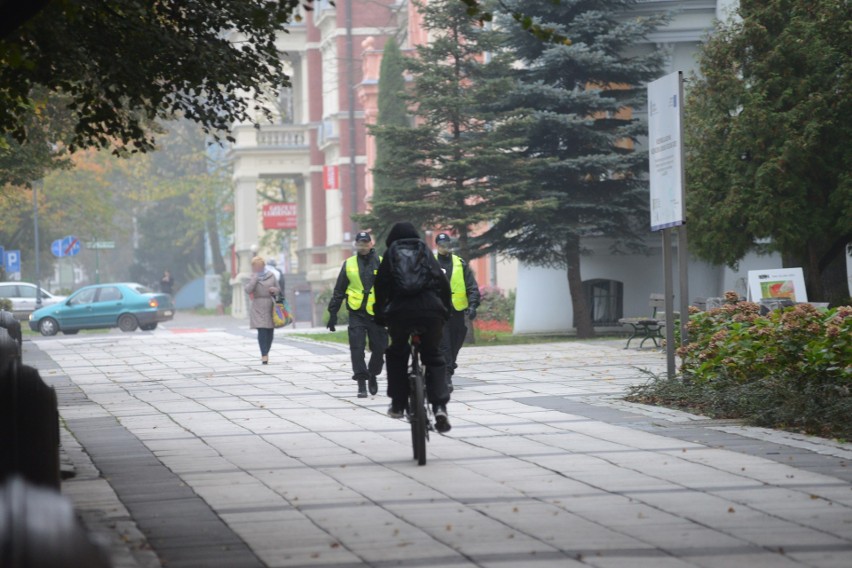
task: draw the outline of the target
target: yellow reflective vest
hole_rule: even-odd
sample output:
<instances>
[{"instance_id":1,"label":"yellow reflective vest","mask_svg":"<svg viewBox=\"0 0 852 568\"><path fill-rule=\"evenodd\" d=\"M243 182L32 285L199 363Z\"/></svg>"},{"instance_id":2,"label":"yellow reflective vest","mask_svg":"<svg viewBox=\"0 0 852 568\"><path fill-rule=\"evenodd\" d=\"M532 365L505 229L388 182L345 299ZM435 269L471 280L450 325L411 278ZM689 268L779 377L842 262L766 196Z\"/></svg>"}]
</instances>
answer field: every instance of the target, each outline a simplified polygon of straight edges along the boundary
<instances>
[{"instance_id":1,"label":"yellow reflective vest","mask_svg":"<svg viewBox=\"0 0 852 568\"><path fill-rule=\"evenodd\" d=\"M346 264L346 273L348 281L348 286L346 292L348 305L351 310L356 311L360 309L364 304L366 291L361 280L358 262L358 255L354 255L347 259ZM375 295L375 290L372 286L369 294L366 299L366 310L369 315L374 315ZM381 256L378 260L381 261Z\"/></svg>"},{"instance_id":2,"label":"yellow reflective vest","mask_svg":"<svg viewBox=\"0 0 852 568\"><path fill-rule=\"evenodd\" d=\"M452 305L456 311L463 311L468 308L469 304L464 275L464 271L461 258L455 254L451 254L452 264L452 274L450 278Z\"/></svg>"}]
</instances>

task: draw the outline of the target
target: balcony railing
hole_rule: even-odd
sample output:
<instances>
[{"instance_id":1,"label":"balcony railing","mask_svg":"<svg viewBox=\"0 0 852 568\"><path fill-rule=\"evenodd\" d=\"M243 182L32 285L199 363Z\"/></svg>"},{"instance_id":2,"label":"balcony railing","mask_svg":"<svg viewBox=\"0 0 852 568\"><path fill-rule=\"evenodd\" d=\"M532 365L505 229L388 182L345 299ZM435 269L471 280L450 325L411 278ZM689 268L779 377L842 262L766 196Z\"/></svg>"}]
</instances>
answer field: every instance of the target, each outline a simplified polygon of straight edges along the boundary
<instances>
[{"instance_id":1,"label":"balcony railing","mask_svg":"<svg viewBox=\"0 0 852 568\"><path fill-rule=\"evenodd\" d=\"M285 125L281 126L263 126L256 133L256 142L257 146L262 147L292 148L305 148L308 144L308 133L305 127L298 125Z\"/></svg>"}]
</instances>

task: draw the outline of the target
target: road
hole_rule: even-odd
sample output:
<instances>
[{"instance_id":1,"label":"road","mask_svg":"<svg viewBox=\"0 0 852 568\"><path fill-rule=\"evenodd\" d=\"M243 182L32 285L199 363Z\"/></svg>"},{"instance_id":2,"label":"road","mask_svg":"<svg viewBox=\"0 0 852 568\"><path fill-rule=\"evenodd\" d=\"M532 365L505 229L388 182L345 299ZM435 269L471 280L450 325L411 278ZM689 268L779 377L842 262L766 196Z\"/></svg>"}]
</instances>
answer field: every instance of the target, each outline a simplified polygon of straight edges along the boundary
<instances>
[{"instance_id":1,"label":"road","mask_svg":"<svg viewBox=\"0 0 852 568\"><path fill-rule=\"evenodd\" d=\"M640 370L662 371L665 359L656 351L622 350L623 342L598 341L509 346L470 346L462 350L457 388L449 409L454 430L429 442L429 465L419 468L412 459L408 424L386 417L387 397L356 399L346 348L278 334L267 366L262 366L253 333L235 319L181 316L156 331L29 339L24 355L58 391L64 424L63 445L78 469L78 477L63 484L84 519L111 548L118 568L283 566L546 567L852 567L852 474L847 467L852 445L757 428L621 401L625 388L646 378Z\"/></svg>"}]
</instances>

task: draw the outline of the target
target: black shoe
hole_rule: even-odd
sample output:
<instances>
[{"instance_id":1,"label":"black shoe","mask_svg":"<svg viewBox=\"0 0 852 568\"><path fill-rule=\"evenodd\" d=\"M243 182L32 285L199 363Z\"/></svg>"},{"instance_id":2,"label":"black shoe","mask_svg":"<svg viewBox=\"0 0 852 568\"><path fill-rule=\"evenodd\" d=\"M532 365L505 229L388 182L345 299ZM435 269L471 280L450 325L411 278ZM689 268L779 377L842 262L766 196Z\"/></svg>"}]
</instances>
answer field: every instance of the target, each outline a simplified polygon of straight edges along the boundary
<instances>
[{"instance_id":1,"label":"black shoe","mask_svg":"<svg viewBox=\"0 0 852 568\"><path fill-rule=\"evenodd\" d=\"M397 407L392 403L389 407L387 413L389 417L396 419L400 419L405 416L406 412L404 407Z\"/></svg>"},{"instance_id":2,"label":"black shoe","mask_svg":"<svg viewBox=\"0 0 852 568\"><path fill-rule=\"evenodd\" d=\"M435 419L435 429L441 434L451 431L451 426L449 422L447 411L445 405L433 405L433 412Z\"/></svg>"},{"instance_id":3,"label":"black shoe","mask_svg":"<svg viewBox=\"0 0 852 568\"><path fill-rule=\"evenodd\" d=\"M357 379L358 387L358 391L357 398L368 398L366 383L365 379Z\"/></svg>"},{"instance_id":4,"label":"black shoe","mask_svg":"<svg viewBox=\"0 0 852 568\"><path fill-rule=\"evenodd\" d=\"M378 387L377 378L375 375L371 375L368 381L369 387L369 393L372 395L376 395L378 392Z\"/></svg>"}]
</instances>

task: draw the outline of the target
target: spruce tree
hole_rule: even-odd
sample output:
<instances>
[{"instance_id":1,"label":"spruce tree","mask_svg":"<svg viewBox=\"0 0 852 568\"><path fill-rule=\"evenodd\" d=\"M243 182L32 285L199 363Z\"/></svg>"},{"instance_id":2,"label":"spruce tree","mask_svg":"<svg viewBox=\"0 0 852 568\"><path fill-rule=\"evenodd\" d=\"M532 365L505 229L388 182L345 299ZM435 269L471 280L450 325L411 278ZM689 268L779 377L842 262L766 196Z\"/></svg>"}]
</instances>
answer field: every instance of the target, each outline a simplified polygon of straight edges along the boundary
<instances>
[{"instance_id":1,"label":"spruce tree","mask_svg":"<svg viewBox=\"0 0 852 568\"><path fill-rule=\"evenodd\" d=\"M492 204L496 209L494 224L477 242L487 250L502 251L531 264L566 269L577 333L581 338L594 336L590 305L584 294L580 266L586 240L605 236L616 251L639 250L647 230L648 187L643 174L647 169L648 153L633 148L638 137L646 133L646 123L637 117L644 116L646 83L661 75L662 54L639 45L666 17L642 18L628 13L635 0L568 1L526 0L509 3L568 40L560 43L542 41L526 31L510 17L502 19L509 34L508 46L520 64L516 88L506 96L507 110L524 117L516 126L521 129L524 142L518 146L518 153L523 157L525 182L499 194Z\"/></svg>"},{"instance_id":2,"label":"spruce tree","mask_svg":"<svg viewBox=\"0 0 852 568\"><path fill-rule=\"evenodd\" d=\"M372 130L380 150L374 174L389 183L373 195L372 212L357 219L359 223L379 231L398 220L407 219L425 228L453 231L458 237L460 255L469 259L474 253L470 246L470 233L476 225L491 220L488 201L493 188L491 176L511 167L511 160L505 157L505 140L496 134L503 119L494 109L511 84L511 65L507 55L497 51L501 35L488 28L481 27L467 13L465 6L457 0L432 0L426 5L415 3L424 16L424 26L429 30L431 42L417 47L415 56L406 58L405 65L414 78L411 92L403 96L410 110L416 113L416 125L412 127L382 123Z\"/></svg>"},{"instance_id":3,"label":"spruce tree","mask_svg":"<svg viewBox=\"0 0 852 568\"><path fill-rule=\"evenodd\" d=\"M395 39L390 37L384 47L378 84L378 115L376 125L372 132L380 131L382 127L408 128L410 123L405 90L406 83L404 74L406 70L406 61ZM393 161L390 156L396 151L385 137L376 135L376 159L373 172L373 202L384 203L401 181L394 176L386 173ZM401 217L391 214L383 217L380 224L375 225L374 239L379 241L395 222L405 220Z\"/></svg>"}]
</instances>

